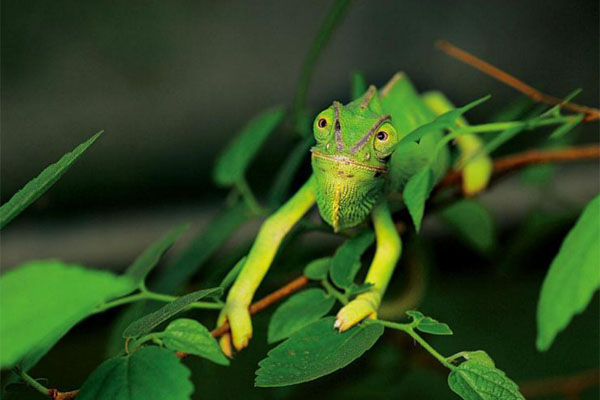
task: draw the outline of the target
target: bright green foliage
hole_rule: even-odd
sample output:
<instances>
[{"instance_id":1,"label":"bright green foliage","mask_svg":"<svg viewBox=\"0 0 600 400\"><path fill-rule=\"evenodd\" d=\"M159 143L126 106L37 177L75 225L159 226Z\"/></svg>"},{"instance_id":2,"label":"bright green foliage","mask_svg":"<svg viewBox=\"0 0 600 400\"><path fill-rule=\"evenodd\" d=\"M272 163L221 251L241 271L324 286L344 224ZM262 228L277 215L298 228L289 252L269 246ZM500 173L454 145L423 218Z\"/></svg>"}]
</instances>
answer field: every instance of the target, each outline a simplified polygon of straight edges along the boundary
<instances>
[{"instance_id":1,"label":"bright green foliage","mask_svg":"<svg viewBox=\"0 0 600 400\"><path fill-rule=\"evenodd\" d=\"M490 367L495 367L495 364L491 357L484 351L480 350L476 351L463 352L463 356L468 360L470 360L478 362L482 364L484 364Z\"/></svg>"},{"instance_id":2,"label":"bright green foliage","mask_svg":"<svg viewBox=\"0 0 600 400\"><path fill-rule=\"evenodd\" d=\"M74 150L66 154L57 162L47 167L35 178L30 181L7 202L0 207L0 229L1 229L49 189L70 167L77 159L81 155L90 147L103 132L101 130L85 142L76 147Z\"/></svg>"},{"instance_id":3,"label":"bright green foliage","mask_svg":"<svg viewBox=\"0 0 600 400\"><path fill-rule=\"evenodd\" d=\"M126 294L135 289L135 284L131 279L106 272L85 269L80 266L65 264L59 261L33 261L8 272L0 278L0 304L2 304L2 324L0 324L0 340L2 347L0 354L0 364L3 368L11 366L25 357L24 368L32 366L74 325L95 311L97 307L109 300Z\"/></svg>"},{"instance_id":4,"label":"bright green foliage","mask_svg":"<svg viewBox=\"0 0 600 400\"><path fill-rule=\"evenodd\" d=\"M175 242L181 235L185 231L189 228L189 224L184 224L174 228L164 236L150 246L129 266L125 273L128 276L138 285L144 282L148 273L157 265L163 255Z\"/></svg>"},{"instance_id":5,"label":"bright green foliage","mask_svg":"<svg viewBox=\"0 0 600 400\"><path fill-rule=\"evenodd\" d=\"M182 318L172 321L167 327L164 332L159 333L158 336L165 346L170 349L176 351L180 351L202 357L221 365L229 365L229 361L222 352L217 342L211 335L207 328L195 320Z\"/></svg>"},{"instance_id":6,"label":"bright green foliage","mask_svg":"<svg viewBox=\"0 0 600 400\"><path fill-rule=\"evenodd\" d=\"M304 275L308 278L314 280L321 280L326 279L328 274L331 263L331 257L326 257L318 259L312 261L305 267L304 271Z\"/></svg>"},{"instance_id":7,"label":"bright green foliage","mask_svg":"<svg viewBox=\"0 0 600 400\"><path fill-rule=\"evenodd\" d=\"M462 363L449 374L448 383L451 389L465 400L524 400L524 398L520 393L516 383L506 376L504 372L494 367L487 362L483 363L475 360L471 360Z\"/></svg>"},{"instance_id":8,"label":"bright green foliage","mask_svg":"<svg viewBox=\"0 0 600 400\"><path fill-rule=\"evenodd\" d=\"M351 76L351 99L354 100L358 98L367 91L367 85L366 80L363 74L358 71L354 71Z\"/></svg>"},{"instance_id":9,"label":"bright green foliage","mask_svg":"<svg viewBox=\"0 0 600 400\"><path fill-rule=\"evenodd\" d=\"M496 239L494 223L492 215L485 207L475 200L468 199L456 202L445 208L441 213L442 218L464 241L469 246L482 253L487 253L496 245Z\"/></svg>"},{"instance_id":10,"label":"bright green foliage","mask_svg":"<svg viewBox=\"0 0 600 400\"><path fill-rule=\"evenodd\" d=\"M189 379L191 373L178 359L173 352L153 346L147 346L130 355L109 359L98 367L88 378L83 385L76 400L188 400L194 389Z\"/></svg>"},{"instance_id":11,"label":"bright green foliage","mask_svg":"<svg viewBox=\"0 0 600 400\"><path fill-rule=\"evenodd\" d=\"M404 201L413 221L417 232L420 230L422 219L424 214L425 204L433 185L433 173L431 169L427 167L424 167L409 180L404 189L403 194Z\"/></svg>"},{"instance_id":12,"label":"bright green foliage","mask_svg":"<svg viewBox=\"0 0 600 400\"><path fill-rule=\"evenodd\" d=\"M277 107L265 111L250 121L236 136L220 156L216 164L214 172L214 179L217 184L224 186L232 185L244 179L245 172L248 166L262 145L281 122L285 113L283 107Z\"/></svg>"},{"instance_id":13,"label":"bright green foliage","mask_svg":"<svg viewBox=\"0 0 600 400\"><path fill-rule=\"evenodd\" d=\"M586 207L575 225L566 237L551 265L543 284L538 305L537 316L538 328L537 347L540 351L547 350L551 345L556 335L566 327L574 315L583 311L589 303L594 293L600 286L600 271L599 267L600 253L600 196L596 196Z\"/></svg>"},{"instance_id":14,"label":"bright green foliage","mask_svg":"<svg viewBox=\"0 0 600 400\"><path fill-rule=\"evenodd\" d=\"M346 241L343 245L338 248L331 261L331 265L329 273L332 280L339 288L349 288L353 283L356 274L360 268L360 258L369 246L370 247L374 240L374 234L370 231L364 231L356 237Z\"/></svg>"},{"instance_id":15,"label":"bright green foliage","mask_svg":"<svg viewBox=\"0 0 600 400\"><path fill-rule=\"evenodd\" d=\"M416 324L416 329L422 332L430 334L439 335L452 335L453 333L449 326L434 319L430 317L423 315L420 311L409 310L405 313L410 317L411 317Z\"/></svg>"},{"instance_id":16,"label":"bright green foliage","mask_svg":"<svg viewBox=\"0 0 600 400\"><path fill-rule=\"evenodd\" d=\"M167 304L155 312L144 316L144 317L131 323L123 333L123 338L136 338L149 332L163 322L180 312L184 310L191 304L207 296L218 294L222 292L222 288L211 288L193 292L185 295L172 302Z\"/></svg>"},{"instance_id":17,"label":"bright green foliage","mask_svg":"<svg viewBox=\"0 0 600 400\"><path fill-rule=\"evenodd\" d=\"M287 340L269 352L268 357L259 363L260 368L256 373L256 386L267 387L285 386L310 381L331 373L347 365L359 357L366 351L371 348L382 334L384 330L382 325L370 323L363 323L341 334L333 329L334 317L328 317L314 323L295 333Z\"/></svg>"},{"instance_id":18,"label":"bright green foliage","mask_svg":"<svg viewBox=\"0 0 600 400\"><path fill-rule=\"evenodd\" d=\"M271 318L268 331L268 342L271 343L284 339L308 325L318 320L329 312L335 303L335 298L327 294L321 289L314 288L306 290L294 295L287 300L280 306L276 310Z\"/></svg>"}]
</instances>

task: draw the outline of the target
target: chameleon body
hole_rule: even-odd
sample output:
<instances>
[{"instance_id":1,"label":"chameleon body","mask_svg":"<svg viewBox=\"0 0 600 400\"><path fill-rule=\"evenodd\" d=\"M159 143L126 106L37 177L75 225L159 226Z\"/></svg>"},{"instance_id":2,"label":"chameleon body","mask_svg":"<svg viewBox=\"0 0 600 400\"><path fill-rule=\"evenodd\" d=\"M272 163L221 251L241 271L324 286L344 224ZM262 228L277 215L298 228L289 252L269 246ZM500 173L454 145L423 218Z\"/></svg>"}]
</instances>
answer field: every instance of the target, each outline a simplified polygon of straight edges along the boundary
<instances>
[{"instance_id":1,"label":"chameleon body","mask_svg":"<svg viewBox=\"0 0 600 400\"><path fill-rule=\"evenodd\" d=\"M219 325L229 320L231 332L220 339L225 354L232 355L231 343L238 351L245 347L252 335L252 327L248 308L256 290L266 273L285 235L308 210L316 204L323 219L336 231L353 227L372 219L377 243L375 254L364 282L373 284L369 291L359 294L339 311L333 328L345 331L367 317L374 317L401 253L401 241L392 219L391 208L398 208L399 195L412 175L424 166L444 132L433 132L397 149L396 145L401 138L455 107L439 92L419 94L405 75L399 72L379 91L373 85L360 97L346 105L336 102L316 116L313 128L316 144L311 150L313 174L295 195L264 222L245 263L228 295L226 304L219 318ZM480 152L483 143L474 135L457 136L457 144L461 155L459 160L469 158L463 169L463 190L467 195L476 193L485 187L491 172L491 162L488 156ZM444 146L431 165L435 182L442 178L450 166L450 151ZM465 120L457 120L457 125L466 124Z\"/></svg>"}]
</instances>

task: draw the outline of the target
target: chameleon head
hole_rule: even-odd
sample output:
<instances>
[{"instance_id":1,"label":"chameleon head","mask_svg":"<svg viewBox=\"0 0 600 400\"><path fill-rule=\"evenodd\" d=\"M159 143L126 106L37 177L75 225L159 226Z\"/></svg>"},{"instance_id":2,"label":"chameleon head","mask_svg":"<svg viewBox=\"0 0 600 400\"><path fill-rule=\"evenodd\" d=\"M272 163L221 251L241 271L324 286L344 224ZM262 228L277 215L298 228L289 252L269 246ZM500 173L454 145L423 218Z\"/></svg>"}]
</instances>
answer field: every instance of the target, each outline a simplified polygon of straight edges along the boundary
<instances>
[{"instance_id":1,"label":"chameleon head","mask_svg":"<svg viewBox=\"0 0 600 400\"><path fill-rule=\"evenodd\" d=\"M383 192L386 175L388 171L387 163L398 140L398 134L392 125L390 116L383 113L376 88L372 85L362 97L346 105L336 102L317 116L313 127L316 144L312 149L312 166L316 181L316 195L318 207L321 215L336 231L358 225L367 217Z\"/></svg>"}]
</instances>

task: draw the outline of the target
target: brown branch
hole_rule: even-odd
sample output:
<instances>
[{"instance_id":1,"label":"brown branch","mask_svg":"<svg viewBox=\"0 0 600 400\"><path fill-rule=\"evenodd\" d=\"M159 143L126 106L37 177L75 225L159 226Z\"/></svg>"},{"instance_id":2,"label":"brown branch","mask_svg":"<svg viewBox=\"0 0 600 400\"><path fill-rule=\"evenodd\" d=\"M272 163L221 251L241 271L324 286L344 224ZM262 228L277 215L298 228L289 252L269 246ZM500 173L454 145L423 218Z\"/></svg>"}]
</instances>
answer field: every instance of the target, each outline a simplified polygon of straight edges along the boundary
<instances>
[{"instance_id":1,"label":"brown branch","mask_svg":"<svg viewBox=\"0 0 600 400\"><path fill-rule=\"evenodd\" d=\"M520 391L526 398L543 397L555 395L562 395L569 399L574 398L578 398L585 390L600 386L600 368L581 372L574 375L557 377L545 378L537 380L522 382L519 383Z\"/></svg>"},{"instance_id":2,"label":"brown branch","mask_svg":"<svg viewBox=\"0 0 600 400\"><path fill-rule=\"evenodd\" d=\"M600 119L600 110L593 108L565 101L559 98L549 95L543 93L511 75L483 60L457 47L445 40L440 40L435 43L438 48L448 55L473 67L524 94L535 101L551 105L560 105L566 109L579 113L586 114L584 121L588 122Z\"/></svg>"},{"instance_id":3,"label":"brown branch","mask_svg":"<svg viewBox=\"0 0 600 400\"><path fill-rule=\"evenodd\" d=\"M549 150L532 150L496 159L493 163L493 168L492 177L496 178L512 171L518 169L531 165L554 162L566 162L584 160L588 160L600 158L600 146L596 145L587 145L583 146ZM439 183L437 189L446 188L461 183L462 177L461 171L451 171Z\"/></svg>"},{"instance_id":4,"label":"brown branch","mask_svg":"<svg viewBox=\"0 0 600 400\"><path fill-rule=\"evenodd\" d=\"M600 146L594 145L574 147L556 150L534 150L516 154L495 160L493 166L493 176L498 176L529 165L552 162L564 162L582 160L595 159L600 157ZM251 305L249 309L250 314L253 315L278 302L307 285L309 280L306 276L300 276L292 281ZM582 377L578 375L573 377L557 378L553 381L566 387L570 385L588 385L591 378L587 375ZM460 184L462 176L460 171L450 171L437 187L444 188ZM49 389L48 394L52 400L73 400L79 391L61 392L56 389ZM211 331L211 335L216 338L230 331L228 322ZM176 355L181 358L185 357L189 354L177 351ZM531 390L527 384L523 384L526 390ZM535 389L538 386L532 384Z\"/></svg>"}]
</instances>

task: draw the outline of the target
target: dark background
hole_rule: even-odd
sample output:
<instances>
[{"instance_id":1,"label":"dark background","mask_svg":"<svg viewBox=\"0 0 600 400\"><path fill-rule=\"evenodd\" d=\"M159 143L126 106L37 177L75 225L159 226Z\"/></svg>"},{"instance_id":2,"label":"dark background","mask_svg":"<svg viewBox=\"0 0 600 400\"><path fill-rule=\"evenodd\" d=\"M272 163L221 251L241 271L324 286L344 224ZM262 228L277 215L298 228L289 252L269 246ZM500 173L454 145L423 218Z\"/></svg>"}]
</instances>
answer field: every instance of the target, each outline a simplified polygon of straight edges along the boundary
<instances>
[{"instance_id":1,"label":"dark background","mask_svg":"<svg viewBox=\"0 0 600 400\"><path fill-rule=\"evenodd\" d=\"M193 220L198 232L223 201L226 192L214 186L209 176L217 153L249 118L273 104L290 104L302 62L330 1L229 1L175 2L143 1L7 1L2 1L1 105L1 202L60 156L103 128L106 133L48 193L2 232L2 268L9 268L31 258L58 258L97 267L122 269L151 241L179 222ZM420 90L439 89L461 105L491 92L493 99L469 115L478 123L518 96L513 90L441 54L432 44L442 37L506 70L539 89L560 97L582 87L577 103L599 106L599 6L597 1L403 1L355 1L320 60L310 88L309 105L315 112L335 99L348 100L350 71L361 69L371 82L381 86L398 69L406 72ZM531 379L572 372L598 365L597 301L559 340L551 352L542 356L534 352L534 310L542 276L570 224L559 225L549 237L529 248L529 259L513 261L512 268L523 273L498 280L487 280L492 261L474 256L456 256L457 246L433 220L423 234L433 240L439 258L432 272L433 285L423 306L452 325L457 335L435 342L444 350L488 348L501 367L517 379ZM92 338L102 347L102 321L93 320L78 328L39 367L41 372L67 389L78 385L102 357L101 348L84 362L73 355ZM194 360L198 392L219 393L218 382L228 382L226 393L284 398L294 389L248 391L256 363L267 351L260 333L230 372ZM562 207L514 178L483 197L501 224L501 236L509 238L541 203L555 210ZM362 393L351 386L366 378L382 381L365 383L365 387L401 386L399 380L380 371L397 366L385 344L359 365L301 389L323 393ZM559 168L553 189L572 205L582 206L599 190L598 168L594 162ZM249 177L260 199L274 167L281 163L294 137L273 137L254 165ZM452 398L439 374L418 370L408 375L422 391L407 398ZM597 141L598 123L579 128L578 142ZM242 234L251 238L257 226L251 224ZM405 383L393 396L412 386Z\"/></svg>"}]
</instances>

